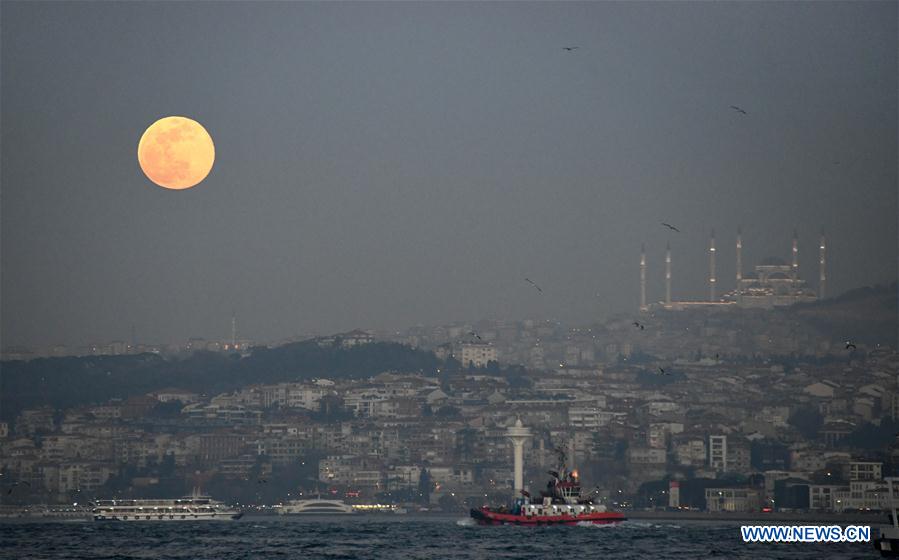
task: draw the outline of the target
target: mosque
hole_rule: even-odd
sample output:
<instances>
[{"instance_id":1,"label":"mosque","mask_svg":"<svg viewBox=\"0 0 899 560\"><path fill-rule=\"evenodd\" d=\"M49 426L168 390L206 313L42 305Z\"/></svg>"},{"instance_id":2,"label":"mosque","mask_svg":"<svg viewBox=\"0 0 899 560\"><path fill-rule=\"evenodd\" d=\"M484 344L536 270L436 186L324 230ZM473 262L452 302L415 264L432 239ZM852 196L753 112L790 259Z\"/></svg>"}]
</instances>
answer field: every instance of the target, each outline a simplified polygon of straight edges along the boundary
<instances>
[{"instance_id":1,"label":"mosque","mask_svg":"<svg viewBox=\"0 0 899 560\"><path fill-rule=\"evenodd\" d=\"M736 243L736 280L734 289L718 295L716 268L716 250L714 230L711 234L709 248L709 299L704 301L673 301L671 295L671 253L670 244L666 247L665 262L665 299L654 305L664 309L677 310L695 307L734 307L767 309L823 299L826 293L826 247L825 236L821 236L819 246L819 279L817 292L810 289L799 274L798 257L798 239L794 230L792 242L792 259L790 263L776 257L769 257L744 274L742 263L742 235L738 228ZM646 298L646 255L644 246L641 250L640 265L640 311L650 311Z\"/></svg>"}]
</instances>

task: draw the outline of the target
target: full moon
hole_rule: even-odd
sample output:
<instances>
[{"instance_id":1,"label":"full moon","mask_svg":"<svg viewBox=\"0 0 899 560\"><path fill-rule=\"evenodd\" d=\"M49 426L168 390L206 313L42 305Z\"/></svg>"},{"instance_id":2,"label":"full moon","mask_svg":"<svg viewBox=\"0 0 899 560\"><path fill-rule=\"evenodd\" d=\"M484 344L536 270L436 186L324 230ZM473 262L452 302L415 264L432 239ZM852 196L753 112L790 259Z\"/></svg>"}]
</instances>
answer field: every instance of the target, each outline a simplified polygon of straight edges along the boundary
<instances>
[{"instance_id":1,"label":"full moon","mask_svg":"<svg viewBox=\"0 0 899 560\"><path fill-rule=\"evenodd\" d=\"M146 129L138 143L138 159L141 169L152 182L164 188L177 190L188 189L198 184L210 173L215 157L215 151L212 139L204 127L194 120L179 116L170 116L158 120Z\"/></svg>"}]
</instances>

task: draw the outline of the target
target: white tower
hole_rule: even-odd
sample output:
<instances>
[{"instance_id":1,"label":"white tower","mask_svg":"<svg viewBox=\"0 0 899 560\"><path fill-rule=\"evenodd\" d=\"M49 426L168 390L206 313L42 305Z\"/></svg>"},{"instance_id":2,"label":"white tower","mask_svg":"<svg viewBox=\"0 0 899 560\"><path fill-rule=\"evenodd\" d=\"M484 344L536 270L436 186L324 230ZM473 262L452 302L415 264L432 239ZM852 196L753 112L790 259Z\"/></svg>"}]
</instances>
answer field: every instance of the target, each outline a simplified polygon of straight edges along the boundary
<instances>
[{"instance_id":1,"label":"white tower","mask_svg":"<svg viewBox=\"0 0 899 560\"><path fill-rule=\"evenodd\" d=\"M519 417L513 426L509 427L506 432L506 436L510 439L513 445L514 455L514 494L517 498L523 488L523 447L526 441L533 436L529 428L524 427Z\"/></svg>"},{"instance_id":2,"label":"white tower","mask_svg":"<svg viewBox=\"0 0 899 560\"><path fill-rule=\"evenodd\" d=\"M709 301L712 302L716 301L716 284L717 280L716 275L716 265L715 258L716 254L715 237L714 229L712 230L710 239L709 256L710 262L709 260L710 272L709 281L710 297Z\"/></svg>"},{"instance_id":3,"label":"white tower","mask_svg":"<svg viewBox=\"0 0 899 560\"><path fill-rule=\"evenodd\" d=\"M236 347L237 331L236 317L236 313L232 312L231 331L231 348L233 351Z\"/></svg>"},{"instance_id":4,"label":"white tower","mask_svg":"<svg viewBox=\"0 0 899 560\"><path fill-rule=\"evenodd\" d=\"M647 311L646 298L646 264L645 245L641 246L640 269L640 311Z\"/></svg>"}]
</instances>

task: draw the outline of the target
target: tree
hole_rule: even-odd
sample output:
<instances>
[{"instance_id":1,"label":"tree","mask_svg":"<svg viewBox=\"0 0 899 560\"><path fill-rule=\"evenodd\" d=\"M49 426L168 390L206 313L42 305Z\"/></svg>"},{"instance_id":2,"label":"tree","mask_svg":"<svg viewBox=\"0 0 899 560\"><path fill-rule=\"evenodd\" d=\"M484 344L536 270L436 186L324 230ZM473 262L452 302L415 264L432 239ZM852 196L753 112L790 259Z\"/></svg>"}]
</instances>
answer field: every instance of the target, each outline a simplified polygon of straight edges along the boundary
<instances>
[{"instance_id":1,"label":"tree","mask_svg":"<svg viewBox=\"0 0 899 560\"><path fill-rule=\"evenodd\" d=\"M180 417L181 411L185 406L178 399L166 402L161 402L148 412L148 416L159 418L176 418Z\"/></svg>"},{"instance_id":2,"label":"tree","mask_svg":"<svg viewBox=\"0 0 899 560\"><path fill-rule=\"evenodd\" d=\"M445 494L439 498L438 503L440 509L444 512L454 512L459 510L460 506L458 502L455 497L450 494Z\"/></svg>"},{"instance_id":3,"label":"tree","mask_svg":"<svg viewBox=\"0 0 899 560\"><path fill-rule=\"evenodd\" d=\"M852 433L847 436L846 441L849 446L870 450L876 450L886 447L895 441L897 432L899 432L899 423L890 419L886 419L878 426L867 422L856 428Z\"/></svg>"},{"instance_id":4,"label":"tree","mask_svg":"<svg viewBox=\"0 0 899 560\"><path fill-rule=\"evenodd\" d=\"M430 495L432 483L430 475L426 468L422 468L418 488L420 503L427 504L430 502Z\"/></svg>"},{"instance_id":5,"label":"tree","mask_svg":"<svg viewBox=\"0 0 899 560\"><path fill-rule=\"evenodd\" d=\"M171 477L174 475L176 467L175 457L173 453L167 453L163 458L163 459L159 466L159 471L160 477L164 477L166 478Z\"/></svg>"},{"instance_id":6,"label":"tree","mask_svg":"<svg viewBox=\"0 0 899 560\"><path fill-rule=\"evenodd\" d=\"M510 388L518 390L524 390L532 388L533 383L527 374L527 370L521 366L508 366L505 371L506 378Z\"/></svg>"},{"instance_id":7,"label":"tree","mask_svg":"<svg viewBox=\"0 0 899 560\"><path fill-rule=\"evenodd\" d=\"M461 414L460 409L454 406L450 405L446 405L438 409L434 416L437 418L458 418Z\"/></svg>"},{"instance_id":8,"label":"tree","mask_svg":"<svg viewBox=\"0 0 899 560\"><path fill-rule=\"evenodd\" d=\"M354 414L344 408L344 403L343 399L336 395L325 395L319 401L318 411L312 414L313 419L319 422L328 423L334 423L352 419Z\"/></svg>"},{"instance_id":9,"label":"tree","mask_svg":"<svg viewBox=\"0 0 899 560\"><path fill-rule=\"evenodd\" d=\"M468 427L464 427L456 432L456 451L457 461L462 462L467 462L471 461L475 452L475 443L478 433L475 429Z\"/></svg>"},{"instance_id":10,"label":"tree","mask_svg":"<svg viewBox=\"0 0 899 560\"><path fill-rule=\"evenodd\" d=\"M792 411L788 419L788 423L798 430L802 435L808 439L816 439L819 431L823 423L823 417L816 407L807 405L796 408Z\"/></svg>"},{"instance_id":11,"label":"tree","mask_svg":"<svg viewBox=\"0 0 899 560\"><path fill-rule=\"evenodd\" d=\"M442 368L442 372L446 372L447 374L451 374L460 372L462 368L461 362L454 357L450 356L445 360L444 367Z\"/></svg>"}]
</instances>

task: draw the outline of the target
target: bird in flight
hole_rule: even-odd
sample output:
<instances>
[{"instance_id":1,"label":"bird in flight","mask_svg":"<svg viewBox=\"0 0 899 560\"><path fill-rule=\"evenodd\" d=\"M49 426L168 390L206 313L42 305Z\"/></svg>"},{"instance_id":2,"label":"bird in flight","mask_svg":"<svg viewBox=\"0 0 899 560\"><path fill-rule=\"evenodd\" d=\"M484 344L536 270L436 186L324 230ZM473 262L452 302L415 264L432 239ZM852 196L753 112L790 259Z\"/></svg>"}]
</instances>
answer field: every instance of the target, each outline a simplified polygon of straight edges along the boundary
<instances>
[{"instance_id":1,"label":"bird in flight","mask_svg":"<svg viewBox=\"0 0 899 560\"><path fill-rule=\"evenodd\" d=\"M633 325L641 330L644 330L644 325L640 324L640 323L635 321L634 323L633 321Z\"/></svg>"},{"instance_id":2,"label":"bird in flight","mask_svg":"<svg viewBox=\"0 0 899 560\"><path fill-rule=\"evenodd\" d=\"M476 337L478 340L482 340L482 339L476 332L470 330L469 335Z\"/></svg>"},{"instance_id":3,"label":"bird in flight","mask_svg":"<svg viewBox=\"0 0 899 560\"><path fill-rule=\"evenodd\" d=\"M737 106L733 105L731 105L730 108L744 115L748 115L748 113L743 109Z\"/></svg>"},{"instance_id":4,"label":"bird in flight","mask_svg":"<svg viewBox=\"0 0 899 560\"><path fill-rule=\"evenodd\" d=\"M664 222L660 224L676 232L680 232L680 230L674 226L670 224Z\"/></svg>"},{"instance_id":5,"label":"bird in flight","mask_svg":"<svg viewBox=\"0 0 899 560\"><path fill-rule=\"evenodd\" d=\"M856 350L857 348L855 344L850 341L846 341L846 349L849 350Z\"/></svg>"},{"instance_id":6,"label":"bird in flight","mask_svg":"<svg viewBox=\"0 0 899 560\"><path fill-rule=\"evenodd\" d=\"M667 374L664 368L659 367L660 374L664 375L668 375Z\"/></svg>"},{"instance_id":7,"label":"bird in flight","mask_svg":"<svg viewBox=\"0 0 899 560\"><path fill-rule=\"evenodd\" d=\"M578 46L575 46L571 47L563 47L563 50L565 50L569 52L571 52L579 48Z\"/></svg>"},{"instance_id":8,"label":"bird in flight","mask_svg":"<svg viewBox=\"0 0 899 560\"><path fill-rule=\"evenodd\" d=\"M535 287L538 292L542 293L543 291L537 284L528 278L525 278L524 280Z\"/></svg>"}]
</instances>

